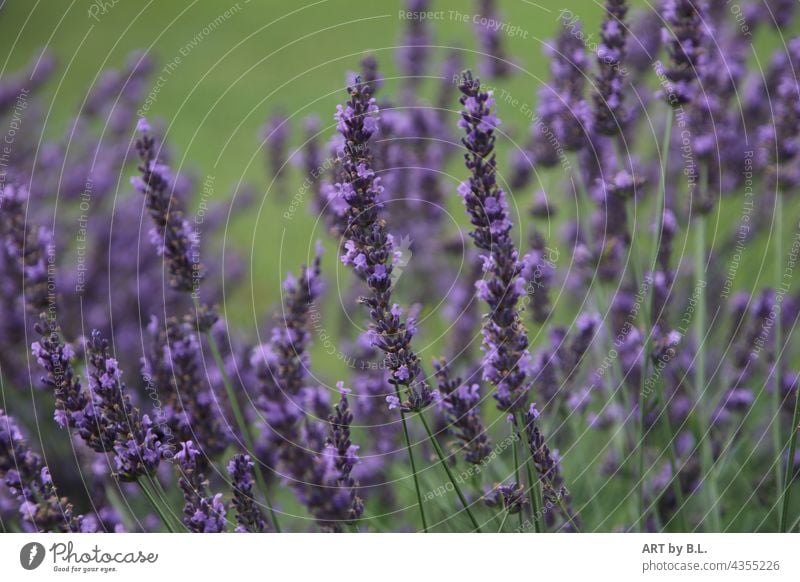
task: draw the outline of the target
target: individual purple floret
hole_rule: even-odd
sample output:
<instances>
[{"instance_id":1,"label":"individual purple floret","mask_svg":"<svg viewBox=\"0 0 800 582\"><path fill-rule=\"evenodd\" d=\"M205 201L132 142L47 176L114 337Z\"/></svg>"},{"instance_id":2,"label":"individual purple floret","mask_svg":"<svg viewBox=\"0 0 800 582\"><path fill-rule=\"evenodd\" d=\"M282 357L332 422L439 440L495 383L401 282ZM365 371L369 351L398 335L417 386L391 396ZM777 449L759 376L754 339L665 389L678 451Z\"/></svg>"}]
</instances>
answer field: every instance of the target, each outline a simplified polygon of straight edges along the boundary
<instances>
[{"instance_id":1,"label":"individual purple floret","mask_svg":"<svg viewBox=\"0 0 800 582\"><path fill-rule=\"evenodd\" d=\"M359 299L369 309L373 342L385 355L385 362L391 373L389 382L397 388L404 387L406 400L400 403L396 396L389 404L405 410L421 411L433 401L431 390L421 375L421 369L417 355L411 348L411 340L416 330L411 319L406 319L399 305L391 303L394 250L393 238L387 233L385 221L378 216L381 206L378 201L382 187L372 168L369 141L376 129L377 106L372 96L372 89L358 77L353 85L348 87L349 101L343 106L338 106L336 117L338 130L344 139L342 169L343 181L336 186L348 206L345 254L342 258L367 284L370 294Z\"/></svg>"},{"instance_id":2,"label":"individual purple floret","mask_svg":"<svg viewBox=\"0 0 800 582\"><path fill-rule=\"evenodd\" d=\"M451 377L447 363L444 359L434 361L434 367L441 396L441 404L446 418L460 444L459 449L464 452L466 461L473 464L480 464L491 452L491 446L480 416L480 408L481 398L478 384L463 384L460 377Z\"/></svg>"},{"instance_id":3,"label":"individual purple floret","mask_svg":"<svg viewBox=\"0 0 800 582\"><path fill-rule=\"evenodd\" d=\"M605 0L605 17L601 32L601 42L597 50L597 60L599 73L596 80L596 89L593 95L595 108L594 121L594 130L601 134L613 135L618 133L625 121L624 99L625 95L625 71L623 67L625 55L627 35L627 26L625 19L628 8L626 0Z\"/></svg>"},{"instance_id":4,"label":"individual purple floret","mask_svg":"<svg viewBox=\"0 0 800 582\"><path fill-rule=\"evenodd\" d=\"M698 73L697 68L703 55L703 41L704 27L698 0L666 0L663 9L663 18L666 25L662 30L662 41L667 47L670 62L662 72L672 84L666 91L666 97L672 106L687 103L693 98Z\"/></svg>"},{"instance_id":5,"label":"individual purple floret","mask_svg":"<svg viewBox=\"0 0 800 582\"><path fill-rule=\"evenodd\" d=\"M140 159L139 169L141 176L134 177L131 181L135 188L145 196L145 204L154 223L150 236L159 253L167 263L169 285L178 291L194 291L204 276L204 269L199 258L199 239L198 234L184 217L173 191L173 180L169 168L157 160L158 153L154 137L150 135L150 126L143 117L137 124L137 131L141 134L136 143Z\"/></svg>"},{"instance_id":6,"label":"individual purple floret","mask_svg":"<svg viewBox=\"0 0 800 582\"><path fill-rule=\"evenodd\" d=\"M138 409L133 407L121 379L122 373L115 358L110 356L108 343L98 331L94 330L86 346L86 354L89 365L88 376L88 392L91 400L86 406L81 423L77 426L78 432L88 446L97 452L108 453L113 451L117 475L121 481L133 481L144 475L152 475L165 452L156 431L147 415L140 416Z\"/></svg>"},{"instance_id":7,"label":"individual purple floret","mask_svg":"<svg viewBox=\"0 0 800 582\"><path fill-rule=\"evenodd\" d=\"M59 499L48 468L44 465L40 456L29 449L15 419L0 409L0 480L18 500L21 520L26 531L39 532L94 532L94 520L74 515L72 506L64 496Z\"/></svg>"},{"instance_id":8,"label":"individual purple floret","mask_svg":"<svg viewBox=\"0 0 800 582\"><path fill-rule=\"evenodd\" d=\"M484 379L497 388L494 396L502 410L513 412L525 409L528 388L527 370L529 365L528 338L518 312L518 302L524 293L525 283L521 275L522 265L510 233L512 227L505 194L496 181L495 139L494 130L500 123L492 111L494 101L490 93L481 90L480 81L467 70L462 77L460 102L464 107L459 124L467 133L462 142L467 150L465 157L466 165L472 176L458 187L474 228L470 234L478 248L485 253L483 257L484 278L477 283L477 296L488 304L490 311L483 331L485 355L483 365Z\"/></svg>"},{"instance_id":9,"label":"individual purple floret","mask_svg":"<svg viewBox=\"0 0 800 582\"><path fill-rule=\"evenodd\" d=\"M179 484L184 496L183 523L192 533L215 533L224 532L226 525L226 509L222 499L222 494L210 494L208 490L208 482L201 470L202 463L199 458L203 455L194 445L193 441L185 441L174 457L179 462L180 473Z\"/></svg>"},{"instance_id":10,"label":"individual purple floret","mask_svg":"<svg viewBox=\"0 0 800 582\"><path fill-rule=\"evenodd\" d=\"M236 511L237 532L264 532L268 530L266 518L256 502L253 495L254 479L254 464L249 455L243 454L237 454L230 461L227 468L232 480L231 486L233 493L232 503Z\"/></svg>"}]
</instances>

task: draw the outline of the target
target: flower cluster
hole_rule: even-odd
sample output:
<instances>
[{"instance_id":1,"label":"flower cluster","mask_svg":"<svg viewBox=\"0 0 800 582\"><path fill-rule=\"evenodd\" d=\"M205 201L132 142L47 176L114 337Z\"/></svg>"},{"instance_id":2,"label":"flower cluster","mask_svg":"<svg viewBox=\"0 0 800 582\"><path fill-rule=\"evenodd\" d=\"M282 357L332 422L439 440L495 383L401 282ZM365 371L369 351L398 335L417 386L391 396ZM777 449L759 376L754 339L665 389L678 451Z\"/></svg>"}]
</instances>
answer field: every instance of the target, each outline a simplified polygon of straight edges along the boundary
<instances>
[{"instance_id":1,"label":"flower cluster","mask_svg":"<svg viewBox=\"0 0 800 582\"><path fill-rule=\"evenodd\" d=\"M448 423L452 428L468 463L479 464L491 453L491 446L480 416L480 387L476 382L470 385L462 383L461 378L457 377L451 377L447 362L443 359L434 362L434 367L438 384L438 390L441 396L441 405Z\"/></svg>"},{"instance_id":2,"label":"flower cluster","mask_svg":"<svg viewBox=\"0 0 800 582\"><path fill-rule=\"evenodd\" d=\"M421 375L419 359L411 347L411 340L417 330L413 321L405 318L401 306L391 303L394 248L393 237L387 232L385 222L379 217L381 184L370 165L371 160L369 142L376 130L377 107L370 86L357 77L355 83L348 88L349 100L344 106L338 106L336 117L338 131L344 139L342 170L344 180L337 185L340 195L348 205L345 253L341 258L366 282L371 294L360 299L369 309L373 342L385 355L387 365L391 372L389 383L406 389L406 400L399 402L399 396L389 396L390 406L416 411L422 410L433 401L433 393Z\"/></svg>"},{"instance_id":3,"label":"flower cluster","mask_svg":"<svg viewBox=\"0 0 800 582\"><path fill-rule=\"evenodd\" d=\"M524 292L525 283L521 275L522 265L510 233L512 227L505 192L497 185L494 130L500 122L492 110L494 101L490 93L482 90L479 80L466 71L459 87L462 93L460 101L464 107L459 124L467 135L461 140L467 150L464 157L471 177L458 187L474 228L470 234L480 250L486 253L482 256L484 276L476 285L478 297L487 303L490 310L483 330L485 355L483 365L483 377L497 389L494 395L501 410L514 411L524 409L528 390L527 369L529 365L528 338L518 312L518 303Z\"/></svg>"},{"instance_id":4,"label":"flower cluster","mask_svg":"<svg viewBox=\"0 0 800 582\"><path fill-rule=\"evenodd\" d=\"M627 25L625 19L628 9L627 0L606 0L605 17L601 32L601 43L597 50L597 59L599 74L596 81L596 88L593 97L595 107L594 128L598 133L611 135L618 134L625 121L624 99L625 95L625 73L623 66L625 55L627 35Z\"/></svg>"},{"instance_id":5,"label":"flower cluster","mask_svg":"<svg viewBox=\"0 0 800 582\"><path fill-rule=\"evenodd\" d=\"M221 493L213 494L209 493L208 488L209 483L202 472L202 467L205 463L199 458L204 454L200 452L191 440L182 443L179 451L174 455L179 464L180 474L179 484L184 496L183 522L190 532L197 533L218 533L225 530L226 522L226 508L223 502Z\"/></svg>"},{"instance_id":6,"label":"flower cluster","mask_svg":"<svg viewBox=\"0 0 800 582\"><path fill-rule=\"evenodd\" d=\"M260 508L253 497L254 475L254 463L249 455L243 454L237 454L230 461L227 468L232 480L231 486L233 493L232 504L236 510L237 532L263 532L268 531L268 524Z\"/></svg>"},{"instance_id":7,"label":"flower cluster","mask_svg":"<svg viewBox=\"0 0 800 582\"><path fill-rule=\"evenodd\" d=\"M74 515L72 504L65 498L58 496L48 468L43 462L41 456L29 449L15 419L0 408L0 480L16 498L19 504L19 513L27 531L50 532L93 532L96 527L95 521L88 517Z\"/></svg>"},{"instance_id":8,"label":"flower cluster","mask_svg":"<svg viewBox=\"0 0 800 582\"><path fill-rule=\"evenodd\" d=\"M150 230L150 238L156 248L159 255L163 256L168 268L170 287L183 291L193 291L204 275L204 269L199 260L199 236L185 218L174 195L174 181L169 168L158 160L159 151L148 122L142 117L137 126L140 136L136 143L140 161L139 169L141 176L134 177L131 181L135 188L145 196L145 203L155 226Z\"/></svg>"}]
</instances>

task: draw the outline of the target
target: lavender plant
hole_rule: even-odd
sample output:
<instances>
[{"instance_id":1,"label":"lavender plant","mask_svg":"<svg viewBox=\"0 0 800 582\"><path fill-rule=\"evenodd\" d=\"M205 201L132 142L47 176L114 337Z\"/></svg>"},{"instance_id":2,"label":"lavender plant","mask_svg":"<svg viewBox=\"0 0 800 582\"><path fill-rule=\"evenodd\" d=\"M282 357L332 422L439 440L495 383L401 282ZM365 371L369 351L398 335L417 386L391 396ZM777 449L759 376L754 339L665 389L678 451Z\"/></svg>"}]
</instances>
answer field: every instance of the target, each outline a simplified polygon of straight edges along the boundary
<instances>
[{"instance_id":1,"label":"lavender plant","mask_svg":"<svg viewBox=\"0 0 800 582\"><path fill-rule=\"evenodd\" d=\"M798 527L800 380L795 330L800 313L800 292L793 281L799 243L786 230L800 178L800 42L795 33L795 2L743 2L738 20L722 1L666 0L645 13L624 0L605 0L598 32L566 8L558 13L556 38L543 44L549 80L536 84L524 71L529 58L497 2L479 0L472 18L448 17L476 38L446 47L435 1L407 0L396 50L370 49L357 58L333 127L274 106L260 135L271 186L259 210L273 232L283 219L282 249L253 240L252 307L257 326L242 324L244 262L230 254L257 187L237 183L234 200L221 199L213 175L230 160L221 156L201 173L183 170L163 123L142 117L161 104L151 89L160 64L140 50L95 78L73 114L52 116L46 96L57 62L47 50L0 81L0 121L7 130L0 159L0 530L32 532L152 531L243 532L506 531L511 517L516 531L796 531ZM299 264L300 240L316 218L340 261L326 259L319 243L308 263L273 289L263 265ZM462 182L452 185L456 152L463 154ZM138 157L132 188L118 180ZM787 42L769 59L762 52L785 37ZM25 439L36 427L41 455ZM237 147L239 136L220 137L225 149ZM294 129L303 126L302 146L294 150ZM347 24L368 35L370 27L360 19ZM537 97L523 104L520 91Z\"/></svg>"}]
</instances>

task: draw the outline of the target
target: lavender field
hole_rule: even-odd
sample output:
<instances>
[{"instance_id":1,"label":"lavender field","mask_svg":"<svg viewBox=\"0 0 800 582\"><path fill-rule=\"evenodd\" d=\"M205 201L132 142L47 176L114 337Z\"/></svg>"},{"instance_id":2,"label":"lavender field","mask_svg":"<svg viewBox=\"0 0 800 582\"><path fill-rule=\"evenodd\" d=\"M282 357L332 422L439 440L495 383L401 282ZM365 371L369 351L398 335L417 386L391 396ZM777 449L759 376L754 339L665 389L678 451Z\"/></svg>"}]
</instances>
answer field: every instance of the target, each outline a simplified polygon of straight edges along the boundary
<instances>
[{"instance_id":1,"label":"lavender field","mask_svg":"<svg viewBox=\"0 0 800 582\"><path fill-rule=\"evenodd\" d=\"M673 0L536 3L515 1L273 2L172 4L0 2L0 140L0 532L443 532L800 532L800 340L796 339L800 305L800 201L800 25L795 0Z\"/></svg>"}]
</instances>

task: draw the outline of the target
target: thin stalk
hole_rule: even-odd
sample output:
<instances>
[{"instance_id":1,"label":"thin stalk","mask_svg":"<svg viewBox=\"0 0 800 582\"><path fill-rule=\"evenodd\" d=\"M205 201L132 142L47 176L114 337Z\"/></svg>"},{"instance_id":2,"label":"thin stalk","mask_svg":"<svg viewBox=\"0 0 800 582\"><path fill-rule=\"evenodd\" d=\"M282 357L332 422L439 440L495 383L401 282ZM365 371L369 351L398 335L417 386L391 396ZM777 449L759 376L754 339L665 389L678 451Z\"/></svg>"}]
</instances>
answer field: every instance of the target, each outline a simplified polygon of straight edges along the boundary
<instances>
[{"instance_id":1,"label":"thin stalk","mask_svg":"<svg viewBox=\"0 0 800 582\"><path fill-rule=\"evenodd\" d=\"M786 532L788 523L792 484L795 468L795 459L798 433L800 422L800 397L795 389L795 400L792 421L790 428L789 451L786 470L784 477L781 498L780 532ZM780 428L778 420L780 413L782 381L781 364L781 352L783 348L783 331L780 312L775 321L776 335L776 350L774 400L773 412L776 418L772 428L777 434L778 449L776 448L778 473L779 479L782 452L783 448L780 444ZM780 192L776 192L776 199L776 279L776 291L781 286L783 265L782 217L783 207L783 198Z\"/></svg>"},{"instance_id":2,"label":"thin stalk","mask_svg":"<svg viewBox=\"0 0 800 582\"><path fill-rule=\"evenodd\" d=\"M668 484L666 485L665 490L671 486L675 495L677 508L674 516L679 518L682 532L689 532L688 525L682 509L685 503L680 483L679 470L677 458L672 445L672 430L670 421L665 404L663 413L664 417L663 422L659 422L660 419L656 419L656 423L661 427L663 433L662 437L668 450L668 459L670 464L671 476Z\"/></svg>"},{"instance_id":3,"label":"thin stalk","mask_svg":"<svg viewBox=\"0 0 800 582\"><path fill-rule=\"evenodd\" d=\"M109 502L119 515L127 531L134 531L136 524L136 516L132 514L127 504L120 496L113 486L107 484L104 489Z\"/></svg>"},{"instance_id":4,"label":"thin stalk","mask_svg":"<svg viewBox=\"0 0 800 582\"><path fill-rule=\"evenodd\" d=\"M580 533L580 529L565 505L563 500L563 496L558 497L558 504L560 508L571 525L576 533Z\"/></svg>"},{"instance_id":5,"label":"thin stalk","mask_svg":"<svg viewBox=\"0 0 800 582\"><path fill-rule=\"evenodd\" d=\"M401 411L400 413L406 447L411 467L422 524L424 534L429 532L423 504L420 486L414 457L405 412ZM395 384L395 391L398 398L400 398L399 388Z\"/></svg>"},{"instance_id":6,"label":"thin stalk","mask_svg":"<svg viewBox=\"0 0 800 582\"><path fill-rule=\"evenodd\" d=\"M237 426L245 441L246 447L255 454L254 440L240 406L231 382L225 369L225 365L215 338L209 329L205 334L216 365L220 372L222 380ZM262 493L276 532L281 534L281 530L273 504L271 495L262 471L260 462L256 461L254 465L254 472L258 486ZM195 298L195 306L199 310L199 302Z\"/></svg>"},{"instance_id":7,"label":"thin stalk","mask_svg":"<svg viewBox=\"0 0 800 582\"><path fill-rule=\"evenodd\" d=\"M531 465L531 457L527 454L525 462L526 471L529 483L528 494L534 522L534 526L536 533L540 533L545 530L542 520L542 516L539 512L539 507L543 506L539 502L539 480L535 479ZM515 422L518 429L513 442L522 441L522 438L518 428L521 426L522 416L520 412L515 415Z\"/></svg>"},{"instance_id":8,"label":"thin stalk","mask_svg":"<svg viewBox=\"0 0 800 582\"><path fill-rule=\"evenodd\" d=\"M706 298L705 283L706 237L706 225L707 217L703 214L699 214L696 219L695 254L694 258L695 268L695 290L698 294L697 312L693 322L697 347L697 354L695 372L695 387L697 408L695 412L698 416L697 427L701 453L701 459L707 483L707 488L708 507L712 507L711 518L713 531L719 532L721 527L719 499L717 493L716 474L713 470L713 453L711 449L709 419L706 406L702 404L706 389L706 343L704 339L706 332Z\"/></svg>"},{"instance_id":9,"label":"thin stalk","mask_svg":"<svg viewBox=\"0 0 800 582\"><path fill-rule=\"evenodd\" d=\"M646 337L645 347L644 351L639 399L639 438L636 444L638 451L638 483L637 487L639 506L639 517L637 521L640 532L643 531L645 508L644 481L645 449L645 422L644 383L648 377L650 360L649 356L652 340L652 330L648 330ZM663 138L661 147L660 182L656 204L656 211L657 237L655 237L650 261L647 265L651 270L655 270L663 225L663 217L666 198L666 177L674 116L674 112L671 106L668 110ZM650 309L650 298L652 294L652 283L647 290L644 311Z\"/></svg>"},{"instance_id":10,"label":"thin stalk","mask_svg":"<svg viewBox=\"0 0 800 582\"><path fill-rule=\"evenodd\" d=\"M444 454L428 424L422 412L419 416L424 427L431 441L438 458L455 490L476 532L481 533L480 526L472 513L469 505L459 485L456 481L447 462L447 459Z\"/></svg>"},{"instance_id":11,"label":"thin stalk","mask_svg":"<svg viewBox=\"0 0 800 582\"><path fill-rule=\"evenodd\" d=\"M497 533L501 533L509 514L510 513L506 510L502 519L499 527ZM521 514L521 510L519 513Z\"/></svg>"},{"instance_id":12,"label":"thin stalk","mask_svg":"<svg viewBox=\"0 0 800 582\"><path fill-rule=\"evenodd\" d=\"M793 532L800 524L800 517L799 515L797 519L796 519L788 530L788 532Z\"/></svg>"},{"instance_id":13,"label":"thin stalk","mask_svg":"<svg viewBox=\"0 0 800 582\"><path fill-rule=\"evenodd\" d=\"M791 497L791 489L795 467L796 446L800 429L800 397L795 393L795 402L792 420L789 448L789 454L786 472L784 478L782 496L782 507L780 525L780 532L792 531L794 528L787 530Z\"/></svg>"},{"instance_id":14,"label":"thin stalk","mask_svg":"<svg viewBox=\"0 0 800 582\"><path fill-rule=\"evenodd\" d=\"M521 484L520 473L520 465L517 447L518 439L514 424L516 420L515 418L511 428L512 448L515 472L515 480L517 485ZM518 511L520 529L524 526L523 518L523 511Z\"/></svg>"},{"instance_id":15,"label":"thin stalk","mask_svg":"<svg viewBox=\"0 0 800 582\"><path fill-rule=\"evenodd\" d=\"M145 484L143 479L140 478L137 482L148 501L156 512L164 525L170 533L175 533L175 530L170 520L166 516L160 504L156 502L155 498L152 493Z\"/></svg>"}]
</instances>

